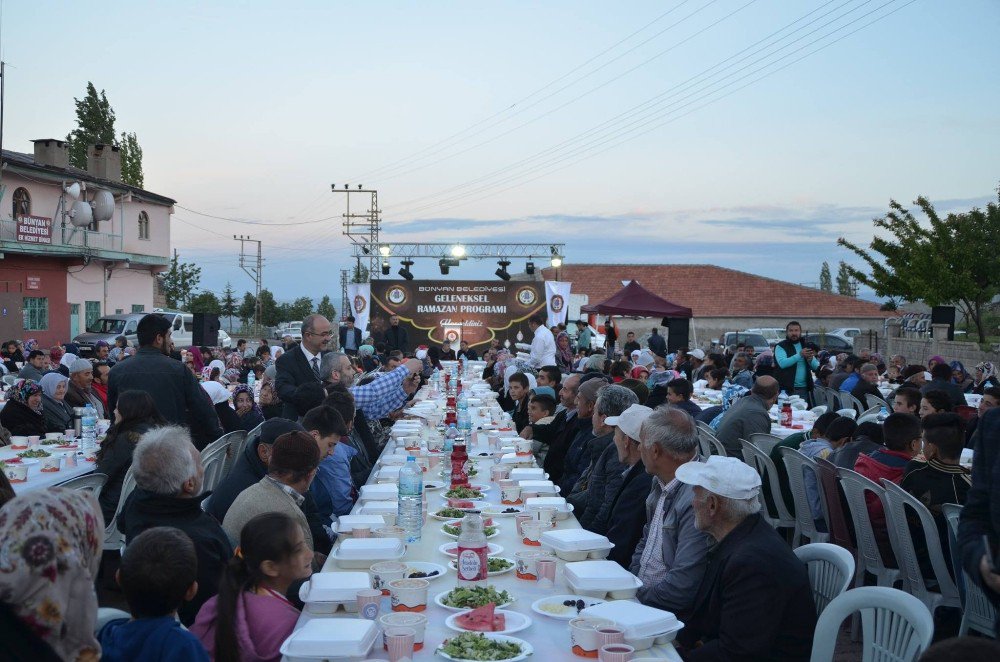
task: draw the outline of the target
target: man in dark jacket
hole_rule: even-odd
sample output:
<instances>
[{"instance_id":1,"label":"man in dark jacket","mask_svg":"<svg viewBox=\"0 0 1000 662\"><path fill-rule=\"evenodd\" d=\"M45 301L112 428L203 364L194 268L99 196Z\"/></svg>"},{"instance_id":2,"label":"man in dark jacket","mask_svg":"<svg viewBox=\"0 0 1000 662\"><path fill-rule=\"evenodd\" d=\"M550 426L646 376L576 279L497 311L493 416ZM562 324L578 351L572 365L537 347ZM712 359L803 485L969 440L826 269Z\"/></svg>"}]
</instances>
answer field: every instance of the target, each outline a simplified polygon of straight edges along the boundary
<instances>
[{"instance_id":1,"label":"man in dark jacket","mask_svg":"<svg viewBox=\"0 0 1000 662\"><path fill-rule=\"evenodd\" d=\"M581 377L577 374L572 374L560 383L559 397L564 409L557 413L553 427L557 432L548 444L548 452L544 458L543 468L555 485L560 485L567 452L579 429L579 423L576 406L576 399Z\"/></svg>"},{"instance_id":2,"label":"man in dark jacket","mask_svg":"<svg viewBox=\"0 0 1000 662\"><path fill-rule=\"evenodd\" d=\"M754 469L737 458L711 456L706 463L690 462L677 469L675 479L694 488L695 526L717 542L708 557L708 565L695 597L693 607L678 638L683 660L779 660L783 662L809 659L816 622L816 610L807 569L781 537L759 514L760 477Z\"/></svg>"},{"instance_id":3,"label":"man in dark jacket","mask_svg":"<svg viewBox=\"0 0 1000 662\"><path fill-rule=\"evenodd\" d=\"M149 393L162 417L168 422L189 427L198 450L225 434L210 400L192 373L184 364L169 357L172 345L171 334L171 321L156 313L146 315L139 321L136 332L140 347L133 358L116 364L110 371L108 390L108 412L114 412L119 394L127 390L139 390Z\"/></svg>"},{"instance_id":4,"label":"man in dark jacket","mask_svg":"<svg viewBox=\"0 0 1000 662\"><path fill-rule=\"evenodd\" d=\"M362 343L362 331L354 326L356 319L352 316L348 316L345 320L345 326L339 327L339 334L340 350L350 356L356 356Z\"/></svg>"},{"instance_id":5,"label":"man in dark jacket","mask_svg":"<svg viewBox=\"0 0 1000 662\"><path fill-rule=\"evenodd\" d=\"M742 449L739 439L750 439L753 433L771 433L771 423L769 413L770 407L777 402L779 391L778 382L771 376L760 376L755 383L750 394L739 399L726 411L718 428L716 436L723 445L730 457L742 457Z\"/></svg>"},{"instance_id":6,"label":"man in dark jacket","mask_svg":"<svg viewBox=\"0 0 1000 662\"><path fill-rule=\"evenodd\" d=\"M969 576L980 582L987 596L996 608L1000 608L1000 565L989 565L986 544L990 545L993 559L998 558L1000 535L1000 460L1000 407L985 412L979 424L980 430L973 460L972 483L961 516L958 535L958 543L962 564Z\"/></svg>"},{"instance_id":7,"label":"man in dark jacket","mask_svg":"<svg viewBox=\"0 0 1000 662\"><path fill-rule=\"evenodd\" d=\"M945 363L938 363L931 370L932 379L921 387L921 393L925 394L930 391L935 390L941 390L947 393L951 400L952 406L966 406L967 402L960 386L952 382L952 373L949 364Z\"/></svg>"},{"instance_id":8,"label":"man in dark jacket","mask_svg":"<svg viewBox=\"0 0 1000 662\"><path fill-rule=\"evenodd\" d=\"M224 566L233 554L232 546L221 526L212 516L202 510L202 503L210 494L202 494L204 471L200 456L186 430L178 426L166 426L151 430L143 435L136 447L132 466L136 487L126 501L117 521L118 530L125 535L126 545L146 529L165 526L177 528L187 534L194 543L197 556L197 576L198 590L193 600L183 603L177 612L181 622L190 626L203 603L218 592L219 580Z\"/></svg>"},{"instance_id":9,"label":"man in dark jacket","mask_svg":"<svg viewBox=\"0 0 1000 662\"><path fill-rule=\"evenodd\" d=\"M623 469L613 491L606 489L605 493L609 495L606 507L607 515L598 514L597 519L607 521L603 532L615 545L610 558L628 569L634 550L640 539L645 522L645 501L650 491L651 475L647 473L641 460L640 439L642 425L654 410L639 404L633 404L620 415L606 419L606 424L615 426L613 450L616 454L618 463Z\"/></svg>"},{"instance_id":10,"label":"man in dark jacket","mask_svg":"<svg viewBox=\"0 0 1000 662\"><path fill-rule=\"evenodd\" d=\"M813 387L813 372L820 368L814 347L805 347L801 340L802 331L801 326L797 321L791 321L786 326L786 339L778 343L774 348L775 374L779 384L780 390L789 395L797 394L809 403Z\"/></svg>"},{"instance_id":11,"label":"man in dark jacket","mask_svg":"<svg viewBox=\"0 0 1000 662\"><path fill-rule=\"evenodd\" d=\"M409 350L407 330L399 325L399 316L393 313L389 318L389 325L384 334L383 340L386 346L386 352L390 352L394 350L400 350L405 356Z\"/></svg>"},{"instance_id":12,"label":"man in dark jacket","mask_svg":"<svg viewBox=\"0 0 1000 662\"><path fill-rule=\"evenodd\" d=\"M666 340L658 334L658 330L654 327L651 331L651 335L648 340L648 346L651 351L658 356L665 357L667 353Z\"/></svg>"},{"instance_id":13,"label":"man in dark jacket","mask_svg":"<svg viewBox=\"0 0 1000 662\"><path fill-rule=\"evenodd\" d=\"M618 416L632 405L638 403L638 397L631 390L619 385L605 385L598 391L593 420L594 435L585 445L583 453L588 460L567 501L573 505L582 526L591 530L606 530L609 500L619 485L624 468L617 460L617 455L613 449L614 427L606 424L606 418Z\"/></svg>"},{"instance_id":14,"label":"man in dark jacket","mask_svg":"<svg viewBox=\"0 0 1000 662\"><path fill-rule=\"evenodd\" d=\"M569 496L573 488L586 466L587 459L583 451L594 435L593 428L593 416L597 398L597 391L607 383L602 380L594 379L579 385L576 398L577 418L577 432L567 448L562 474L562 479L559 484L561 494L565 497Z\"/></svg>"},{"instance_id":15,"label":"man in dark jacket","mask_svg":"<svg viewBox=\"0 0 1000 662\"><path fill-rule=\"evenodd\" d=\"M303 319L302 330L302 342L297 346L285 352L275 363L276 369L275 386L284 405L282 417L291 420L297 419L295 404L295 393L297 388L303 384L315 382L322 383L327 376L322 375L320 367L322 356L332 334L332 324L322 315L310 315Z\"/></svg>"}]
</instances>

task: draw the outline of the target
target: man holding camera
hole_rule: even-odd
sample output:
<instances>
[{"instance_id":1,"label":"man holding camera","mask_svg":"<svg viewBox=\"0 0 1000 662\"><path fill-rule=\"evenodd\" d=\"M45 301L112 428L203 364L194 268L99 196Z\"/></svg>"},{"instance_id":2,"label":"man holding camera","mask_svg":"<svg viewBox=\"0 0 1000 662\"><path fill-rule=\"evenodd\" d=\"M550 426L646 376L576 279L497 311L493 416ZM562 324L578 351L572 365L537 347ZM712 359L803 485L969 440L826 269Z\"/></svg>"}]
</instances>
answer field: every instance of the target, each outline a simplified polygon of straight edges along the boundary
<instances>
[{"instance_id":1,"label":"man holding camera","mask_svg":"<svg viewBox=\"0 0 1000 662\"><path fill-rule=\"evenodd\" d=\"M816 357L816 347L811 343L804 346L801 340L802 332L801 325L796 321L791 321L786 326L786 339L775 345L774 356L777 369L774 374L779 384L779 389L789 395L796 394L811 404L811 398L813 387L813 371L819 369L819 363Z\"/></svg>"}]
</instances>

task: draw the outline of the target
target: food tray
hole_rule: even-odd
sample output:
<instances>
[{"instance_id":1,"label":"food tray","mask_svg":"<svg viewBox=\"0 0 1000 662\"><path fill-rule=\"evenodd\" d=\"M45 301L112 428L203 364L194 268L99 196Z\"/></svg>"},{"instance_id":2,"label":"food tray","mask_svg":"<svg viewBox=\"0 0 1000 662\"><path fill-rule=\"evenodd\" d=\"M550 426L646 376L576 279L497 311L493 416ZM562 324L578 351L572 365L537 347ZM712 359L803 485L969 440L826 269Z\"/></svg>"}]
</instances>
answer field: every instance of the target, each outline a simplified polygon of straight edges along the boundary
<instances>
[{"instance_id":1,"label":"food tray","mask_svg":"<svg viewBox=\"0 0 1000 662\"><path fill-rule=\"evenodd\" d=\"M343 604L356 602L357 592L370 588L370 580L367 572L329 572L325 573L314 573L309 580L302 584L299 591L299 598L306 603L338 603Z\"/></svg>"},{"instance_id":2,"label":"food tray","mask_svg":"<svg viewBox=\"0 0 1000 662\"><path fill-rule=\"evenodd\" d=\"M339 517L335 528L336 532L341 534L350 533L355 526L368 526L372 529L385 526L385 519L380 515L354 514L356 515L344 515Z\"/></svg>"},{"instance_id":3,"label":"food tray","mask_svg":"<svg viewBox=\"0 0 1000 662\"><path fill-rule=\"evenodd\" d=\"M397 514L398 506L397 502L391 501L371 501L363 504L357 514L368 515Z\"/></svg>"},{"instance_id":4,"label":"food tray","mask_svg":"<svg viewBox=\"0 0 1000 662\"><path fill-rule=\"evenodd\" d=\"M603 549L611 545L609 539L605 536L582 529L562 529L564 530L548 531L541 534L540 542L556 550L571 551L585 551Z\"/></svg>"},{"instance_id":5,"label":"food tray","mask_svg":"<svg viewBox=\"0 0 1000 662\"><path fill-rule=\"evenodd\" d=\"M378 628L373 620L352 618L337 618L335 627L331 627L331 620L320 618L310 620L285 640L279 650L284 656L322 658L347 657L362 658L368 655L378 635Z\"/></svg>"},{"instance_id":6,"label":"food tray","mask_svg":"<svg viewBox=\"0 0 1000 662\"><path fill-rule=\"evenodd\" d=\"M590 588L582 586L573 579L567 576L566 579L567 585L575 592L589 597L604 598L612 600L626 600L634 598L637 594L638 590L642 585L642 581L635 576L629 575L629 578L615 582L616 588L612 589L605 587L592 587ZM582 561L578 563L588 563L593 562L618 564L614 562L602 561ZM598 582L591 582L592 585Z\"/></svg>"},{"instance_id":7,"label":"food tray","mask_svg":"<svg viewBox=\"0 0 1000 662\"><path fill-rule=\"evenodd\" d=\"M344 539L331 555L341 568L352 569L369 568L373 563L381 561L399 560L405 554L405 544L395 538L376 538L354 539Z\"/></svg>"},{"instance_id":8,"label":"food tray","mask_svg":"<svg viewBox=\"0 0 1000 662\"><path fill-rule=\"evenodd\" d=\"M618 562L602 560L589 560L585 561L568 563L563 568L565 579L576 589L614 591L638 588L635 584L637 580L636 576L626 570Z\"/></svg>"},{"instance_id":9,"label":"food tray","mask_svg":"<svg viewBox=\"0 0 1000 662\"><path fill-rule=\"evenodd\" d=\"M359 500L363 503L371 501L390 501L394 502L398 501L398 487L393 484L367 484L362 486L360 491Z\"/></svg>"},{"instance_id":10,"label":"food tray","mask_svg":"<svg viewBox=\"0 0 1000 662\"><path fill-rule=\"evenodd\" d=\"M615 600L588 607L581 611L581 616L610 619L614 621L616 625L624 630L626 638L659 637L671 631L675 632L684 626L673 613L651 607L629 600Z\"/></svg>"}]
</instances>

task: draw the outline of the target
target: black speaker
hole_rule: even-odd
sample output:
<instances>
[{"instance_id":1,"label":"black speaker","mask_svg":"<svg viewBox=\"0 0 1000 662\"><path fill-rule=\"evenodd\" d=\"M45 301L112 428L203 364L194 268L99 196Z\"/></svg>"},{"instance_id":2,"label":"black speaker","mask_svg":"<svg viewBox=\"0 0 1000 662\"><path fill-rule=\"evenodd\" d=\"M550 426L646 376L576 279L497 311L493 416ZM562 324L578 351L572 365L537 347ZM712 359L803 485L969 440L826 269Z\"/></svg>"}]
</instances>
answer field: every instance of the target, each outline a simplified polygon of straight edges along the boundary
<instances>
[{"instance_id":1,"label":"black speaker","mask_svg":"<svg viewBox=\"0 0 1000 662\"><path fill-rule=\"evenodd\" d=\"M218 345L218 333L221 327L218 314L202 313L193 313L192 336L192 344L195 346L204 346L213 347Z\"/></svg>"},{"instance_id":2,"label":"black speaker","mask_svg":"<svg viewBox=\"0 0 1000 662\"><path fill-rule=\"evenodd\" d=\"M956 310L954 306L933 306L931 313L931 324L948 324L947 341L954 341L954 335L956 314Z\"/></svg>"},{"instance_id":3,"label":"black speaker","mask_svg":"<svg viewBox=\"0 0 1000 662\"><path fill-rule=\"evenodd\" d=\"M665 318L664 320L668 329L667 344L667 349L668 353L673 352L681 348L687 348L689 343L689 336L690 318Z\"/></svg>"}]
</instances>

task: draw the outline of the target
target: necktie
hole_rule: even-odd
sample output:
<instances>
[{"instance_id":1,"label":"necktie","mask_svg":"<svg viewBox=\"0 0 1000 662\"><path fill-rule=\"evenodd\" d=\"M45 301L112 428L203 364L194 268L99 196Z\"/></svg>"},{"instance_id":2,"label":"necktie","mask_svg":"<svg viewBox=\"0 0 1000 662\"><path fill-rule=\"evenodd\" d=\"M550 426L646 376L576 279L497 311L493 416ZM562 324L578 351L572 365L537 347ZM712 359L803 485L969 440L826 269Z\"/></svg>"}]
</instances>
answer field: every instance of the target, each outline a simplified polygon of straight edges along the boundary
<instances>
[{"instance_id":1,"label":"necktie","mask_svg":"<svg viewBox=\"0 0 1000 662\"><path fill-rule=\"evenodd\" d=\"M314 374L318 380L321 380L319 365L319 361L318 357L313 357L312 362L312 369Z\"/></svg>"}]
</instances>

